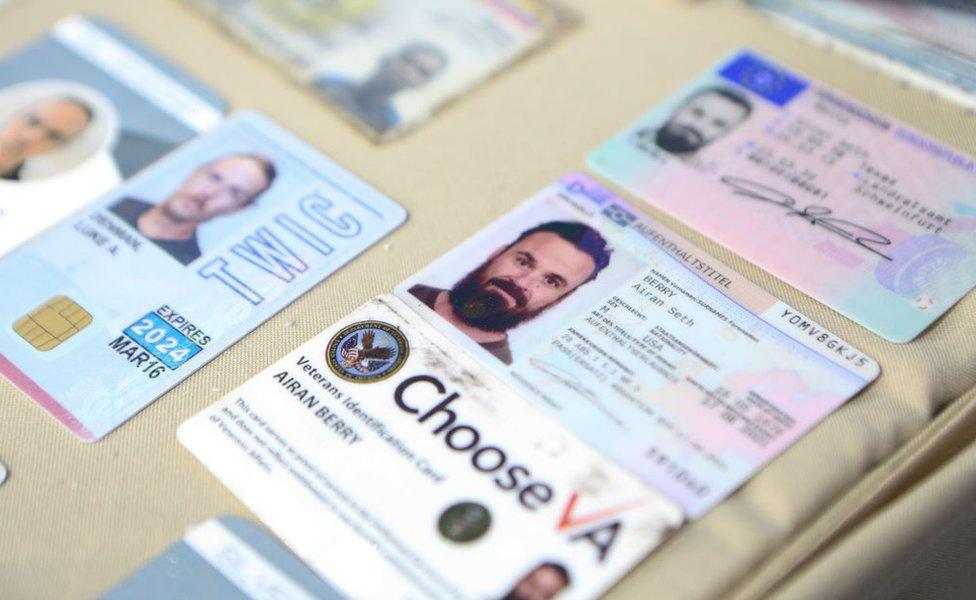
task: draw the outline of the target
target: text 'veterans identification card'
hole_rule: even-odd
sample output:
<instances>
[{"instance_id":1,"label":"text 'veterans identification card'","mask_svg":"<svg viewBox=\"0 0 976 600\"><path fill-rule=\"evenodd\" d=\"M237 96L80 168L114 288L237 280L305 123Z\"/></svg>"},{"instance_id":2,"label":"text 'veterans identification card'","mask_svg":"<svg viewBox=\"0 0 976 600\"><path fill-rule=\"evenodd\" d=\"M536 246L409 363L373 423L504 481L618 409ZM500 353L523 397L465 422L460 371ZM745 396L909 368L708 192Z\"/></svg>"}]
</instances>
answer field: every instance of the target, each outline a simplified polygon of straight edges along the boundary
<instances>
[{"instance_id":1,"label":"text 'veterans identification card'","mask_svg":"<svg viewBox=\"0 0 976 600\"><path fill-rule=\"evenodd\" d=\"M638 211L584 175L570 175L560 180L400 285L395 293L456 344L468 350L484 365L590 444L681 505L690 518L698 518L809 429L877 377L880 368L871 358Z\"/></svg>"},{"instance_id":2,"label":"text 'veterans identification card'","mask_svg":"<svg viewBox=\"0 0 976 600\"><path fill-rule=\"evenodd\" d=\"M682 523L681 509L605 458L511 390L392 296L372 300L179 427L179 440L319 574L350 598L554 598L595 598Z\"/></svg>"},{"instance_id":3,"label":"text 'veterans identification card'","mask_svg":"<svg viewBox=\"0 0 976 600\"><path fill-rule=\"evenodd\" d=\"M0 371L83 440L95 440L107 433L398 225L405 219L404 209L257 113L245 112L184 146L89 206L0 259L0 280L9 282L0 298Z\"/></svg>"},{"instance_id":4,"label":"text 'veterans identification card'","mask_svg":"<svg viewBox=\"0 0 976 600\"><path fill-rule=\"evenodd\" d=\"M700 77L594 152L589 166L753 262L894 343L911 341L976 284L976 160L746 50Z\"/></svg>"},{"instance_id":5,"label":"text 'veterans identification card'","mask_svg":"<svg viewBox=\"0 0 976 600\"><path fill-rule=\"evenodd\" d=\"M222 119L223 103L216 94L106 22L73 15L58 22L47 35L0 61L0 256L102 194L158 158Z\"/></svg>"}]
</instances>

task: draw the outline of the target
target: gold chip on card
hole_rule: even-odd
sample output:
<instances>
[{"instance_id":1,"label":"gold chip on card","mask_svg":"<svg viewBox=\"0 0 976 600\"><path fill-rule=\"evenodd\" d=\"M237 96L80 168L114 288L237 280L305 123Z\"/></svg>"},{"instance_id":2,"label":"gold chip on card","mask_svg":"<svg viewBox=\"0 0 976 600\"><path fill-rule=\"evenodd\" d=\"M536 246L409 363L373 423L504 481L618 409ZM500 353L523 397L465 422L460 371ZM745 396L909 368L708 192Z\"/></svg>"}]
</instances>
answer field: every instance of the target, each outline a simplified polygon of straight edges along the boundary
<instances>
[{"instance_id":1,"label":"gold chip on card","mask_svg":"<svg viewBox=\"0 0 976 600\"><path fill-rule=\"evenodd\" d=\"M25 316L17 320L13 326L14 331L39 351L49 351L64 342L89 325L93 320L91 314L74 301L65 296L55 296Z\"/></svg>"}]
</instances>

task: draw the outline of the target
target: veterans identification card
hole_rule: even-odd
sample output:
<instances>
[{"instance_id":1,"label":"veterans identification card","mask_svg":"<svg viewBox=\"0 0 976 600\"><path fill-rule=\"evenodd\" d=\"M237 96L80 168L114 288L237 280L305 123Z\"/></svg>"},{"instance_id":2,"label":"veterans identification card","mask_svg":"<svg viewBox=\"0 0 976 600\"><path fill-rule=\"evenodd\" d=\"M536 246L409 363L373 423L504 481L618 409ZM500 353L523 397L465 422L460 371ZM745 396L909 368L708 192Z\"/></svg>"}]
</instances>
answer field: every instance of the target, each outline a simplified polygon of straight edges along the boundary
<instances>
[{"instance_id":1,"label":"veterans identification card","mask_svg":"<svg viewBox=\"0 0 976 600\"><path fill-rule=\"evenodd\" d=\"M911 341L976 285L976 160L746 50L709 71L621 132L589 157L590 167L882 337L898 343Z\"/></svg>"},{"instance_id":2,"label":"veterans identification card","mask_svg":"<svg viewBox=\"0 0 976 600\"><path fill-rule=\"evenodd\" d=\"M561 27L559 14L544 0L365 0L268 2L260 0L189 0L212 14L229 32L287 69L291 77L331 104L376 140L389 140L427 119L434 111L555 36Z\"/></svg>"},{"instance_id":3,"label":"veterans identification card","mask_svg":"<svg viewBox=\"0 0 976 600\"><path fill-rule=\"evenodd\" d=\"M97 201L0 259L0 281L6 282L0 300L0 371L83 440L99 439L401 223L406 215L401 207L257 113L244 112L182 147Z\"/></svg>"},{"instance_id":4,"label":"veterans identification card","mask_svg":"<svg viewBox=\"0 0 976 600\"><path fill-rule=\"evenodd\" d=\"M583 174L563 178L400 285L395 292L449 338L571 430L682 506L690 518L697 518L731 492L796 439L877 377L880 368L871 358L649 218Z\"/></svg>"},{"instance_id":5,"label":"veterans identification card","mask_svg":"<svg viewBox=\"0 0 976 600\"><path fill-rule=\"evenodd\" d=\"M232 600L342 600L342 596L256 525L235 516L210 520L194 527L178 542L103 595L101 600L178 600L216 598Z\"/></svg>"},{"instance_id":6,"label":"veterans identification card","mask_svg":"<svg viewBox=\"0 0 976 600\"><path fill-rule=\"evenodd\" d=\"M509 389L392 295L377 298L303 345L180 427L179 440L319 574L351 598L595 598L682 523L680 508L649 489Z\"/></svg>"},{"instance_id":7,"label":"veterans identification card","mask_svg":"<svg viewBox=\"0 0 976 600\"><path fill-rule=\"evenodd\" d=\"M221 120L225 103L213 92L109 24L95 19L74 15L57 22L48 35L0 61L0 255L93 200L156 159Z\"/></svg>"}]
</instances>

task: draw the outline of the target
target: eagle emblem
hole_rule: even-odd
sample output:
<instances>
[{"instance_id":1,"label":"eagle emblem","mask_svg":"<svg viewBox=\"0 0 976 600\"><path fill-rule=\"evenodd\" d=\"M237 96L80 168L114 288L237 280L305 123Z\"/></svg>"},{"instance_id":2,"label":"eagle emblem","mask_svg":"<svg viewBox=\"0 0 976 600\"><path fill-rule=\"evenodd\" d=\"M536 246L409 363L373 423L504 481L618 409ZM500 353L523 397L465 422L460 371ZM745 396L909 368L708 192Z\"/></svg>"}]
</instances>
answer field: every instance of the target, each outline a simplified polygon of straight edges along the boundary
<instances>
[{"instance_id":1,"label":"eagle emblem","mask_svg":"<svg viewBox=\"0 0 976 600\"><path fill-rule=\"evenodd\" d=\"M366 331L351 336L343 343L341 351L344 367L351 368L363 373L375 372L385 366L394 357L394 348L389 346L374 346L375 340L375 331Z\"/></svg>"},{"instance_id":2,"label":"eagle emblem","mask_svg":"<svg viewBox=\"0 0 976 600\"><path fill-rule=\"evenodd\" d=\"M379 380L393 374L405 362L408 351L407 341L399 329L389 324L377 321L367 321L354 324L344 328L334 336L330 342L327 356L329 365L335 374L347 380L361 382Z\"/></svg>"}]
</instances>

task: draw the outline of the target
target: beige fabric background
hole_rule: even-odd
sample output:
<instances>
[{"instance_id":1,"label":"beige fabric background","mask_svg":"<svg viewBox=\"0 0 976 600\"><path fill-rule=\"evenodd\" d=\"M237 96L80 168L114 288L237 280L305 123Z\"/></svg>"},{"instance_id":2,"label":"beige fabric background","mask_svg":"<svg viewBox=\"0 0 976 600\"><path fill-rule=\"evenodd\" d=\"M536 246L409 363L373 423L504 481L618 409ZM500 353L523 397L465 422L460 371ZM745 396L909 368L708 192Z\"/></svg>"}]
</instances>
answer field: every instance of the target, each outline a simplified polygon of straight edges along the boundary
<instances>
[{"instance_id":1,"label":"beige fabric background","mask_svg":"<svg viewBox=\"0 0 976 600\"><path fill-rule=\"evenodd\" d=\"M400 230L290 306L98 444L81 444L8 383L0 381L0 460L11 470L7 483L0 487L0 596L7 598L95 597L180 537L187 527L216 515L249 513L175 441L177 425L354 307L398 282L562 174L584 168L586 154L630 120L734 48L746 44L965 151L976 154L976 117L788 35L733 0L565 0L581 15L581 25L551 47L506 72L402 140L380 147L374 146L268 64L256 58L186 6L172 0L17 0L0 8L0 52L6 52L42 33L56 18L76 11L106 16L225 95L235 108L252 107L263 111L407 207L411 217ZM912 479L952 452L971 430L973 401L951 403L976 383L976 296L971 294L916 342L901 346L890 344L648 207L649 212L878 359L884 372L878 382L827 420L701 521L687 526L612 591L612 597L698 598L763 595L838 532L848 531L871 510L909 487ZM864 557L877 550L870 545L854 547L842 562L848 581L874 574ZM804 596L801 582L781 588L784 596ZM805 572L815 581L816 561Z\"/></svg>"},{"instance_id":2,"label":"beige fabric background","mask_svg":"<svg viewBox=\"0 0 976 600\"><path fill-rule=\"evenodd\" d=\"M915 487L884 508L800 572L783 588L783 595L792 598L855 598L865 600L953 600L973 597L976 592L976 572L971 568L976 557L976 445L971 444L941 466L935 469Z\"/></svg>"}]
</instances>

